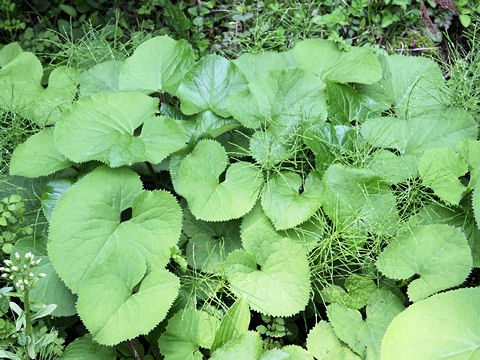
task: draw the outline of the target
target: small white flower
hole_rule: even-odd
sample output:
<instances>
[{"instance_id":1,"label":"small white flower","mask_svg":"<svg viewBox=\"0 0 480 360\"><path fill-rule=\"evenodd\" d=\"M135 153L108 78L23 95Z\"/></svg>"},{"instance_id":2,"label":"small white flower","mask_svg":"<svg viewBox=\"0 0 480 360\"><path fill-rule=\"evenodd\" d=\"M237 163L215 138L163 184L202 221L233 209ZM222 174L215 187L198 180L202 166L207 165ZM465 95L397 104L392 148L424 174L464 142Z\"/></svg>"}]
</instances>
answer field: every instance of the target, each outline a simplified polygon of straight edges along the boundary
<instances>
[{"instance_id":1,"label":"small white flower","mask_svg":"<svg viewBox=\"0 0 480 360\"><path fill-rule=\"evenodd\" d=\"M12 261L8 259L3 261L5 262L4 263L8 266L12 264Z\"/></svg>"},{"instance_id":2,"label":"small white flower","mask_svg":"<svg viewBox=\"0 0 480 360\"><path fill-rule=\"evenodd\" d=\"M23 280L19 279L21 280L18 280L17 284L22 284L23 282Z\"/></svg>"},{"instance_id":3,"label":"small white flower","mask_svg":"<svg viewBox=\"0 0 480 360\"><path fill-rule=\"evenodd\" d=\"M25 280L24 282L27 286L28 284L28 280Z\"/></svg>"},{"instance_id":4,"label":"small white flower","mask_svg":"<svg viewBox=\"0 0 480 360\"><path fill-rule=\"evenodd\" d=\"M39 259L35 261L35 265L38 265L41 261L43 259Z\"/></svg>"},{"instance_id":5,"label":"small white flower","mask_svg":"<svg viewBox=\"0 0 480 360\"><path fill-rule=\"evenodd\" d=\"M1 276L5 278L9 275L5 273L4 272Z\"/></svg>"},{"instance_id":6,"label":"small white flower","mask_svg":"<svg viewBox=\"0 0 480 360\"><path fill-rule=\"evenodd\" d=\"M0 271L4 271L6 269L4 267L0 267Z\"/></svg>"},{"instance_id":7,"label":"small white flower","mask_svg":"<svg viewBox=\"0 0 480 360\"><path fill-rule=\"evenodd\" d=\"M18 272L18 267L14 265L11 267L11 270L16 272L17 270Z\"/></svg>"},{"instance_id":8,"label":"small white flower","mask_svg":"<svg viewBox=\"0 0 480 360\"><path fill-rule=\"evenodd\" d=\"M15 254L15 256L16 260L20 260L20 255L17 251Z\"/></svg>"},{"instance_id":9,"label":"small white flower","mask_svg":"<svg viewBox=\"0 0 480 360\"><path fill-rule=\"evenodd\" d=\"M8 277L10 278L8 279L13 280L13 276L12 275Z\"/></svg>"},{"instance_id":10,"label":"small white flower","mask_svg":"<svg viewBox=\"0 0 480 360\"><path fill-rule=\"evenodd\" d=\"M27 252L25 255L25 259L26 261L33 260L34 256L31 252Z\"/></svg>"},{"instance_id":11,"label":"small white flower","mask_svg":"<svg viewBox=\"0 0 480 360\"><path fill-rule=\"evenodd\" d=\"M38 276L42 278L46 277L46 274L44 273L39 273Z\"/></svg>"},{"instance_id":12,"label":"small white flower","mask_svg":"<svg viewBox=\"0 0 480 360\"><path fill-rule=\"evenodd\" d=\"M22 267L25 269L27 269L27 265L26 264Z\"/></svg>"},{"instance_id":13,"label":"small white flower","mask_svg":"<svg viewBox=\"0 0 480 360\"><path fill-rule=\"evenodd\" d=\"M29 277L34 277L34 275L31 271L29 274Z\"/></svg>"},{"instance_id":14,"label":"small white flower","mask_svg":"<svg viewBox=\"0 0 480 360\"><path fill-rule=\"evenodd\" d=\"M31 261L30 264L31 266L35 266L35 261Z\"/></svg>"}]
</instances>

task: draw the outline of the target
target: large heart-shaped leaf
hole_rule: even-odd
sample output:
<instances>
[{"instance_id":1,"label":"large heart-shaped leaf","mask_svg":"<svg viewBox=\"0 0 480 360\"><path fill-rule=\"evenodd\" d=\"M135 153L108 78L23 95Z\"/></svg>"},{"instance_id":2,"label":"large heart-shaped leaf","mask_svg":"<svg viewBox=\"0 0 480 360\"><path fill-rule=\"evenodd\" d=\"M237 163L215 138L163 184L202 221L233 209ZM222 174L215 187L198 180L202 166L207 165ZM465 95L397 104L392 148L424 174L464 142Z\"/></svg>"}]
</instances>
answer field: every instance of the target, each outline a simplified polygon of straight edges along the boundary
<instances>
[{"instance_id":1,"label":"large heart-shaped leaf","mask_svg":"<svg viewBox=\"0 0 480 360\"><path fill-rule=\"evenodd\" d=\"M78 74L75 69L63 67L57 67L49 74L49 84L47 88L42 87L43 68L37 57L33 54L28 52L22 52L13 57L0 70L0 107L8 111L13 111L18 114L33 121L40 126L54 124L60 116L71 104L77 92Z\"/></svg>"},{"instance_id":2,"label":"large heart-shaped leaf","mask_svg":"<svg viewBox=\"0 0 480 360\"><path fill-rule=\"evenodd\" d=\"M159 337L158 344L160 353L164 355L166 360L202 360L203 358L200 348L210 349L214 340L215 334L220 324L219 320L204 311L199 311L195 309L185 309L177 313L169 319L165 332Z\"/></svg>"},{"instance_id":3,"label":"large heart-shaped leaf","mask_svg":"<svg viewBox=\"0 0 480 360\"><path fill-rule=\"evenodd\" d=\"M230 97L228 108L233 117L245 126L251 128L258 128L264 124L269 125L269 130L277 134L284 134L291 133L300 128L312 123L325 122L327 115L327 110L324 90L325 86L322 81L310 73L298 68L272 71L257 78L248 84L248 90L238 92Z\"/></svg>"},{"instance_id":4,"label":"large heart-shaped leaf","mask_svg":"<svg viewBox=\"0 0 480 360\"><path fill-rule=\"evenodd\" d=\"M262 341L259 334L256 332L251 331L247 331L240 336L235 338L218 349L212 354L211 360L235 360L239 359L248 360L259 360L262 350Z\"/></svg>"},{"instance_id":5,"label":"large heart-shaped leaf","mask_svg":"<svg viewBox=\"0 0 480 360\"><path fill-rule=\"evenodd\" d=\"M234 63L224 58L217 55L209 55L204 57L196 64L195 64L185 76L177 90L176 95L180 99L182 112L189 115L201 112L201 111L210 110L219 115L225 117L230 116L227 106L227 102L231 94L244 89L246 86L246 81L244 77L236 67Z\"/></svg>"},{"instance_id":6,"label":"large heart-shaped leaf","mask_svg":"<svg viewBox=\"0 0 480 360\"><path fill-rule=\"evenodd\" d=\"M291 67L296 67L298 64L293 55L292 51L291 51L281 53L269 52L253 54L247 53L243 54L233 61L249 82L262 75L270 71L281 70Z\"/></svg>"},{"instance_id":7,"label":"large heart-shaped leaf","mask_svg":"<svg viewBox=\"0 0 480 360\"><path fill-rule=\"evenodd\" d=\"M93 359L100 360L116 360L116 352L114 348L99 345L93 341L91 335L88 334L81 337L77 338L71 343L66 347L65 351L59 359L60 360L89 360Z\"/></svg>"},{"instance_id":8,"label":"large heart-shaped leaf","mask_svg":"<svg viewBox=\"0 0 480 360\"><path fill-rule=\"evenodd\" d=\"M462 109L456 108L450 108L440 112L431 112L426 115L418 117L413 117L408 120L404 120L392 117L376 118L368 120L363 124L361 130L362 134L367 141L374 146L395 149L399 151L402 155L408 154L418 156L422 155L424 151L439 147L439 143L444 147L449 147L455 150L456 146L464 140L476 140L478 132L478 127L476 122L467 112Z\"/></svg>"},{"instance_id":9,"label":"large heart-shaped leaf","mask_svg":"<svg viewBox=\"0 0 480 360\"><path fill-rule=\"evenodd\" d=\"M357 310L346 307L340 304L332 304L327 306L327 313L330 321L337 336L351 347L357 354L361 355L362 359L371 360L378 360L380 355L381 342L387 328L394 317L403 311L404 307L401 300L388 291L376 289L370 296L366 308L366 319L362 320L362 314Z\"/></svg>"},{"instance_id":10,"label":"large heart-shaped leaf","mask_svg":"<svg viewBox=\"0 0 480 360\"><path fill-rule=\"evenodd\" d=\"M147 266L144 256L134 248L126 246L120 246L90 270L81 284L78 297L77 308L80 317L87 328L98 343L108 345L114 345L122 341L134 338L141 334L146 334L164 319L170 307L177 296L180 285L179 279L168 271L163 269L154 270L145 276ZM139 284L138 290L134 289Z\"/></svg>"},{"instance_id":11,"label":"large heart-shaped leaf","mask_svg":"<svg viewBox=\"0 0 480 360\"><path fill-rule=\"evenodd\" d=\"M87 96L100 93L107 94L119 92L119 78L120 72L123 66L123 62L119 61L107 61L98 64L86 71L82 73L80 80L80 92L81 96Z\"/></svg>"},{"instance_id":12,"label":"large heart-shaped leaf","mask_svg":"<svg viewBox=\"0 0 480 360\"><path fill-rule=\"evenodd\" d=\"M406 229L397 235L396 239L387 246L379 256L376 264L378 269L386 276L393 279L408 279L416 274L421 276L413 281L408 286L408 294L411 301L418 301L437 292L460 284L466 279L472 268L472 258L471 251L464 233L458 228L442 224L434 225L419 225Z\"/></svg>"},{"instance_id":13,"label":"large heart-shaped leaf","mask_svg":"<svg viewBox=\"0 0 480 360\"><path fill-rule=\"evenodd\" d=\"M282 172L273 176L266 185L262 197L262 207L266 215L272 222L276 230L290 229L308 220L320 207L322 202L321 179L320 175L316 172L312 170L303 183L301 176L293 172Z\"/></svg>"},{"instance_id":14,"label":"large heart-shaped leaf","mask_svg":"<svg viewBox=\"0 0 480 360\"><path fill-rule=\"evenodd\" d=\"M444 359L467 360L478 359L480 355L480 287L474 288L465 288L435 295L412 305L394 319L388 328L383 340L381 350L381 358L388 360L431 360Z\"/></svg>"},{"instance_id":15,"label":"large heart-shaped leaf","mask_svg":"<svg viewBox=\"0 0 480 360\"><path fill-rule=\"evenodd\" d=\"M254 165L244 162L237 162L229 166L225 174L225 180L220 182L219 177L227 167L228 158L224 149L218 142L211 140L202 140L197 145L192 153L181 162L179 171L178 186L179 193L187 200L190 210L197 219L208 221L224 221L241 217L249 211L255 203L260 189L263 183L263 177L260 171Z\"/></svg>"},{"instance_id":16,"label":"large heart-shaped leaf","mask_svg":"<svg viewBox=\"0 0 480 360\"><path fill-rule=\"evenodd\" d=\"M336 336L330 323L325 321L320 321L310 331L307 338L307 347L310 353L318 360L358 360L361 358L354 353L343 343Z\"/></svg>"},{"instance_id":17,"label":"large heart-shaped leaf","mask_svg":"<svg viewBox=\"0 0 480 360\"><path fill-rule=\"evenodd\" d=\"M131 93L119 93L117 94L105 95L99 94L79 99L68 112L63 115L55 127L55 145L66 157L76 162L83 162L93 160L101 161L112 167L117 167L125 164L130 165L135 162L147 161L157 164L170 154L184 146L186 137L180 124L171 118L163 116L155 116L158 105L158 100L141 94Z\"/></svg>"},{"instance_id":18,"label":"large heart-shaped leaf","mask_svg":"<svg viewBox=\"0 0 480 360\"><path fill-rule=\"evenodd\" d=\"M28 138L25 142L17 146L12 155L10 166L10 174L31 177L36 177L49 175L55 172L71 166L72 162L65 158L65 156L57 150L54 144L54 132L53 128L46 128Z\"/></svg>"},{"instance_id":19,"label":"large heart-shaped leaf","mask_svg":"<svg viewBox=\"0 0 480 360\"><path fill-rule=\"evenodd\" d=\"M242 232L242 242L244 250L236 250L229 255L225 264L225 271L230 284L230 288L237 296L245 298L252 309L262 313L277 316L291 316L303 310L308 303L310 291L310 273L306 254L302 246L287 238L283 238L263 224L254 224Z\"/></svg>"},{"instance_id":20,"label":"large heart-shaped leaf","mask_svg":"<svg viewBox=\"0 0 480 360\"><path fill-rule=\"evenodd\" d=\"M378 233L390 233L396 230L396 225L399 220L396 208L395 200L392 192L387 184L377 175L373 172L365 169L359 169L336 164L329 167L324 176L323 181L323 205L326 212L330 219L339 225L347 229L352 227L365 228Z\"/></svg>"},{"instance_id":21,"label":"large heart-shaped leaf","mask_svg":"<svg viewBox=\"0 0 480 360\"><path fill-rule=\"evenodd\" d=\"M182 218L180 206L172 195L165 191L142 191L142 184L137 174L125 168L111 169L103 165L84 177L71 187L58 201L51 218L48 251L54 268L68 287L77 292L82 281L90 269L103 261L107 255L119 246L126 245L136 246L145 257L149 271L162 269L170 259L170 247L174 246L179 238Z\"/></svg>"},{"instance_id":22,"label":"large heart-shaped leaf","mask_svg":"<svg viewBox=\"0 0 480 360\"><path fill-rule=\"evenodd\" d=\"M194 63L194 55L191 46L184 40L176 41L167 36L155 37L142 43L126 61L120 73L119 80L119 86L122 91L136 91L145 93L162 92L174 93L185 74Z\"/></svg>"},{"instance_id":23,"label":"large heart-shaped leaf","mask_svg":"<svg viewBox=\"0 0 480 360\"><path fill-rule=\"evenodd\" d=\"M296 45L293 51L295 58L300 64L305 69L321 76L321 78L336 82L345 83L353 82L367 84L371 84L377 82L381 77L382 73L382 69L380 64L373 52L366 48L358 47L349 47L345 50L339 49L338 45L331 41L316 39L309 39L303 41Z\"/></svg>"}]
</instances>

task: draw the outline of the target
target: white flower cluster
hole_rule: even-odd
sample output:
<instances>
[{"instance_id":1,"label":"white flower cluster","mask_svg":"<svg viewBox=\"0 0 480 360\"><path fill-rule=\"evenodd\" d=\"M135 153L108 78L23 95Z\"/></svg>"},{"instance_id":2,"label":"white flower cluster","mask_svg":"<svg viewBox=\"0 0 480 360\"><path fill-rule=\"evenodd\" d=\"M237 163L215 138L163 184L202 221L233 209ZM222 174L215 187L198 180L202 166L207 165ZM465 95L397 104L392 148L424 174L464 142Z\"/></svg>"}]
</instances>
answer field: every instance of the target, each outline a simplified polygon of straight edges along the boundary
<instances>
[{"instance_id":1,"label":"white flower cluster","mask_svg":"<svg viewBox=\"0 0 480 360\"><path fill-rule=\"evenodd\" d=\"M22 259L22 258L18 252L15 255L15 261L9 260L10 259L4 260L6 267L0 267L0 271L2 271L1 277L9 280L13 282L17 288L23 290L25 286L32 286L36 279L45 277L47 275L44 273L39 273L35 275L31 270L40 264L41 259L34 260L34 256L31 252L27 252Z\"/></svg>"}]
</instances>

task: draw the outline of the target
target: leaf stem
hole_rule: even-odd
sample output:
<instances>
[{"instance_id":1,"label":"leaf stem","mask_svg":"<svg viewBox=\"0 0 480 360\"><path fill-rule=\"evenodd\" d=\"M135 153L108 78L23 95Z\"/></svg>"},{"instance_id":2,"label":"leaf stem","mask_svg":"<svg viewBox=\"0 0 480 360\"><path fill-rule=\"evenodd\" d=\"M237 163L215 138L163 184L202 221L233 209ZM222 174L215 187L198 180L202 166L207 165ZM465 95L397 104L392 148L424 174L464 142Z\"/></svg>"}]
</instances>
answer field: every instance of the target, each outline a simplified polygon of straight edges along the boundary
<instances>
[{"instance_id":1,"label":"leaf stem","mask_svg":"<svg viewBox=\"0 0 480 360\"><path fill-rule=\"evenodd\" d=\"M128 340L128 342L130 346L131 347L136 360L142 360L142 359L137 351L135 344L133 340Z\"/></svg>"},{"instance_id":2,"label":"leaf stem","mask_svg":"<svg viewBox=\"0 0 480 360\"><path fill-rule=\"evenodd\" d=\"M146 161L145 163L148 169L154 183L156 189L158 189L162 186L160 186L160 182L156 173L154 169L153 168L152 164L150 162Z\"/></svg>"},{"instance_id":3,"label":"leaf stem","mask_svg":"<svg viewBox=\"0 0 480 360\"><path fill-rule=\"evenodd\" d=\"M31 338L32 332L31 317L30 308L29 289L30 288L26 285L24 289L24 299L25 315L26 323L25 332L26 336L30 336Z\"/></svg>"}]
</instances>

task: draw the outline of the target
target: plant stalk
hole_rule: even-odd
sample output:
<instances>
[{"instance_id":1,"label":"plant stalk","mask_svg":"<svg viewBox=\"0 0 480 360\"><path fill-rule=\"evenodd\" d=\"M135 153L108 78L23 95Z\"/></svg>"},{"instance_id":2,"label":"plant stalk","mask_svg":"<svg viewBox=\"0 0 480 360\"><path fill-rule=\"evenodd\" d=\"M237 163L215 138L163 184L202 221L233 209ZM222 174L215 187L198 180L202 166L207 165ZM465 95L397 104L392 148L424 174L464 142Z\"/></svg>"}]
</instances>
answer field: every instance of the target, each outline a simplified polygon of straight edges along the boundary
<instances>
[{"instance_id":1,"label":"plant stalk","mask_svg":"<svg viewBox=\"0 0 480 360\"><path fill-rule=\"evenodd\" d=\"M25 315L26 323L25 332L26 336L30 336L31 338L32 332L31 315L30 311L30 307L29 290L28 286L25 286L24 291L24 299Z\"/></svg>"},{"instance_id":2,"label":"plant stalk","mask_svg":"<svg viewBox=\"0 0 480 360\"><path fill-rule=\"evenodd\" d=\"M150 162L146 161L145 163L148 169L154 183L156 189L159 189L161 186L160 182L156 173L153 168L152 164Z\"/></svg>"}]
</instances>

